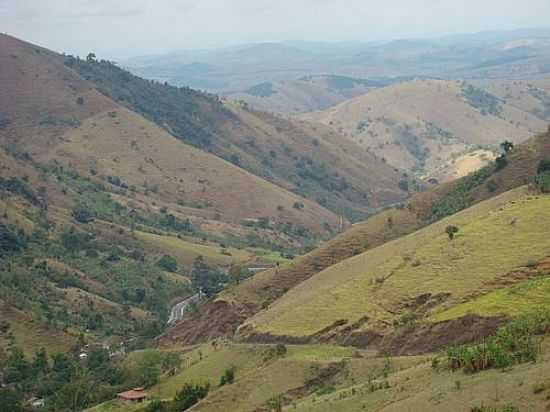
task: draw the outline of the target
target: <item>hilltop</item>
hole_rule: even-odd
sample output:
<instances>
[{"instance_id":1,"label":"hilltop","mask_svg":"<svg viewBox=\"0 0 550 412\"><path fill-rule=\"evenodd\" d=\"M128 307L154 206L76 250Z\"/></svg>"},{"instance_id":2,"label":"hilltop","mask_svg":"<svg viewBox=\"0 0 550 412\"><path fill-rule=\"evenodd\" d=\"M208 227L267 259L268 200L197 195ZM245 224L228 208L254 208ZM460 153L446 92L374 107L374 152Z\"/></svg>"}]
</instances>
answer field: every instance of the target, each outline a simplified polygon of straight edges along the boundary
<instances>
[{"instance_id":1,"label":"hilltop","mask_svg":"<svg viewBox=\"0 0 550 412\"><path fill-rule=\"evenodd\" d=\"M378 89L335 106L324 111L302 115L307 119L317 121L329 126L393 165L429 178L445 178L446 170L474 151L478 150L493 151L502 141L507 140L517 143L524 141L532 134L545 130L547 118L536 112L530 112L528 107L515 105L482 89L463 82L440 80L416 80ZM466 161L457 174L451 173L451 178L460 177L474 170L480 164L478 160L471 169ZM484 157L480 163L486 163L491 160L491 153L482 153Z\"/></svg>"},{"instance_id":2,"label":"hilltop","mask_svg":"<svg viewBox=\"0 0 550 412\"><path fill-rule=\"evenodd\" d=\"M389 85L391 80L370 80L334 75L319 75L315 76L305 76L296 80L286 80L274 82L266 82L258 84L244 91L228 94L231 99L244 101L256 109L281 113L296 113L322 110L354 97L365 94L374 89Z\"/></svg>"},{"instance_id":3,"label":"hilltop","mask_svg":"<svg viewBox=\"0 0 550 412\"><path fill-rule=\"evenodd\" d=\"M121 105L141 114L181 140L217 156L255 175L306 198L352 221L365 216L371 211L402 199L408 195L398 187L400 177L397 171L354 143L343 139L329 128L274 116L253 109L245 103L238 104L221 101L215 96L185 88L180 88L141 79L123 70L110 62L91 59L84 60L67 57L66 64L94 83L101 93L114 99Z\"/></svg>"}]
</instances>

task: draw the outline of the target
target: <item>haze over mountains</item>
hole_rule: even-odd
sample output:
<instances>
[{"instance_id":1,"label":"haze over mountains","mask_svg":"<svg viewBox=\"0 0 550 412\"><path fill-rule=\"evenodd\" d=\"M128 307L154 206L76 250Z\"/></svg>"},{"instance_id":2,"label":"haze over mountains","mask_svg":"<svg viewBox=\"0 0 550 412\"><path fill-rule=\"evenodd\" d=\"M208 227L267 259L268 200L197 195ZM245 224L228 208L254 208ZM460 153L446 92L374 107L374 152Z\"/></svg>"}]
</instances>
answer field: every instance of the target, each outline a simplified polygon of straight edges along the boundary
<instances>
[{"instance_id":1,"label":"haze over mountains","mask_svg":"<svg viewBox=\"0 0 550 412\"><path fill-rule=\"evenodd\" d=\"M46 412L316 411L321 412L453 411L488 412L540 411L549 409L550 311L550 30L536 29L372 43L266 43L135 58L117 64L90 53L84 57L61 54L0 33L0 412L28 412L40 404ZM137 393L145 402L122 401ZM172 308L182 308L174 319L167 323Z\"/></svg>"},{"instance_id":2,"label":"haze over mountains","mask_svg":"<svg viewBox=\"0 0 550 412\"><path fill-rule=\"evenodd\" d=\"M419 40L397 40L372 44L340 44L297 42L255 44L223 49L199 50L188 50L166 55L134 58L120 62L140 76L221 93L242 92L260 83L284 80L296 80L305 76L329 74L360 78L423 76L450 78L496 78L510 76L516 78L541 75L549 72L550 54L548 40L550 36L550 30L537 29L506 32L493 32Z\"/></svg>"}]
</instances>

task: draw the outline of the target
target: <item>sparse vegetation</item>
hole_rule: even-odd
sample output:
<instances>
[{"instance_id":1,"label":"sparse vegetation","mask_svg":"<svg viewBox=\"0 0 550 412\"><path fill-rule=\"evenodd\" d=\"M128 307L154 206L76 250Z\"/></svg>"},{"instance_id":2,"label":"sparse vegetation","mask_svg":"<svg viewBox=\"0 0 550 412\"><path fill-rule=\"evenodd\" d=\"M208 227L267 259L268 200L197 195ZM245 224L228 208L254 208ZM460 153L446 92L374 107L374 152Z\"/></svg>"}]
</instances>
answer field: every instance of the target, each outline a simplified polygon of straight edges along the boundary
<instances>
[{"instance_id":1,"label":"sparse vegetation","mask_svg":"<svg viewBox=\"0 0 550 412\"><path fill-rule=\"evenodd\" d=\"M462 369L465 373L473 373L492 368L505 368L520 363L537 361L540 349L537 335L546 332L550 326L550 313L537 313L530 315L524 315L512 321L504 327L498 330L497 334L478 345L463 346L449 349L446 354L447 366L452 370Z\"/></svg>"},{"instance_id":2,"label":"sparse vegetation","mask_svg":"<svg viewBox=\"0 0 550 412\"><path fill-rule=\"evenodd\" d=\"M495 96L483 90L478 88L471 85L467 85L466 87L462 89L463 96L468 104L475 108L480 110L483 115L492 114L490 115L498 116L502 113L501 101Z\"/></svg>"},{"instance_id":3,"label":"sparse vegetation","mask_svg":"<svg viewBox=\"0 0 550 412\"><path fill-rule=\"evenodd\" d=\"M449 240L453 240L456 235L459 231L459 228L453 225L450 225L446 227L446 230L445 230L449 238Z\"/></svg>"}]
</instances>

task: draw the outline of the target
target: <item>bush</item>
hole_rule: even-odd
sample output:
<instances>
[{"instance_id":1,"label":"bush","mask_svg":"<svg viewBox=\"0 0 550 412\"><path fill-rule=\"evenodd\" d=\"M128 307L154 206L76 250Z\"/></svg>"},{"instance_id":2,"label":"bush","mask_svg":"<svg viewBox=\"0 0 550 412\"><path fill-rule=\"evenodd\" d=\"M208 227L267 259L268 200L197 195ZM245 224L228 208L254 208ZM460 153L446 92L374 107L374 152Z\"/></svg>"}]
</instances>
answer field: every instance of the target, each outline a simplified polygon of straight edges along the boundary
<instances>
[{"instance_id":1,"label":"bush","mask_svg":"<svg viewBox=\"0 0 550 412\"><path fill-rule=\"evenodd\" d=\"M535 336L550 330L550 312L526 315L512 321L497 331L496 335L479 344L449 348L446 353L447 365L452 371L460 369L467 373L473 373L492 368L504 368L520 363L536 361L539 354L539 341Z\"/></svg>"},{"instance_id":2,"label":"bush","mask_svg":"<svg viewBox=\"0 0 550 412\"><path fill-rule=\"evenodd\" d=\"M236 368L233 366L229 366L231 367L226 368L220 380L220 386L223 386L227 384L233 384L235 379L235 372Z\"/></svg>"},{"instance_id":3,"label":"bush","mask_svg":"<svg viewBox=\"0 0 550 412\"><path fill-rule=\"evenodd\" d=\"M157 262L157 266L169 272L176 272L178 267L178 266L177 262L175 258L169 255L165 255Z\"/></svg>"},{"instance_id":4,"label":"bush","mask_svg":"<svg viewBox=\"0 0 550 412\"><path fill-rule=\"evenodd\" d=\"M538 190L542 193L550 193L550 172L546 172L541 174L540 174L535 177L535 185L537 189Z\"/></svg>"},{"instance_id":5,"label":"bush","mask_svg":"<svg viewBox=\"0 0 550 412\"><path fill-rule=\"evenodd\" d=\"M7 226L0 224L0 256L5 253L18 252L26 247L26 238L22 232L18 232L13 230Z\"/></svg>"},{"instance_id":6,"label":"bush","mask_svg":"<svg viewBox=\"0 0 550 412\"><path fill-rule=\"evenodd\" d=\"M459 231L459 228L453 225L450 225L446 227L446 230L445 230L449 238L449 240L453 240L455 236Z\"/></svg>"},{"instance_id":7,"label":"bush","mask_svg":"<svg viewBox=\"0 0 550 412\"><path fill-rule=\"evenodd\" d=\"M94 213L86 207L84 206L76 206L72 211L72 215L75 220L81 223L88 223L93 221L95 217Z\"/></svg>"},{"instance_id":8,"label":"bush","mask_svg":"<svg viewBox=\"0 0 550 412\"><path fill-rule=\"evenodd\" d=\"M188 409L199 401L207 396L209 391L209 384L202 385L196 384L192 384L186 383L182 389L177 393L174 399L174 410L180 411L184 411Z\"/></svg>"},{"instance_id":9,"label":"bush","mask_svg":"<svg viewBox=\"0 0 550 412\"><path fill-rule=\"evenodd\" d=\"M550 157L548 157L540 161L537 169L537 173L540 174L548 172L550 172Z\"/></svg>"}]
</instances>

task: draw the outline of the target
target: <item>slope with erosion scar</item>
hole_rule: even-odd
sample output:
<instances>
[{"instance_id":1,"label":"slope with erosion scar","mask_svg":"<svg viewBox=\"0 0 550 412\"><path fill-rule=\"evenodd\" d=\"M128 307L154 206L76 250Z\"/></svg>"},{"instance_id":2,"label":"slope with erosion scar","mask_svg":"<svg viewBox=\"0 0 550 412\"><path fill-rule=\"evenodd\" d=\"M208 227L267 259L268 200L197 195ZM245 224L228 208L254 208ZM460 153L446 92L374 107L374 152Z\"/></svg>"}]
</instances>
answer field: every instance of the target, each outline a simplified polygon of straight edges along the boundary
<instances>
[{"instance_id":1,"label":"slope with erosion scar","mask_svg":"<svg viewBox=\"0 0 550 412\"><path fill-rule=\"evenodd\" d=\"M337 324L353 324L368 317L366 329L383 332L408 311L403 302L412 301L425 294L439 297L449 305L471 296L503 274L532 260L537 261L547 256L550 242L546 235L550 216L550 197L546 195L535 196L522 187L481 203L409 235L339 263L317 274L293 289L272 305L249 320L243 329L252 328L261 333L290 336L310 336ZM451 242L445 233L445 228L450 224L460 228L459 235Z\"/></svg>"},{"instance_id":2,"label":"slope with erosion scar","mask_svg":"<svg viewBox=\"0 0 550 412\"><path fill-rule=\"evenodd\" d=\"M226 291L217 298L216 302L207 305L191 316L173 327L161 338L161 342L168 344L175 342L193 343L219 336L232 336L237 326L299 284L323 270L357 254L413 232L441 217L440 213L434 216L434 208L451 213L524 184L535 175L538 163L550 154L550 133L535 137L516 147L514 151L507 156L507 167L497 170L491 165L491 172L481 179L471 176L440 186L426 192L417 194L407 202L406 207L400 207L387 210L371 217L365 221L354 225L345 232L302 257L289 264L257 274L255 277ZM217 325L215 330L208 330L209 322Z\"/></svg>"}]
</instances>

